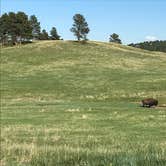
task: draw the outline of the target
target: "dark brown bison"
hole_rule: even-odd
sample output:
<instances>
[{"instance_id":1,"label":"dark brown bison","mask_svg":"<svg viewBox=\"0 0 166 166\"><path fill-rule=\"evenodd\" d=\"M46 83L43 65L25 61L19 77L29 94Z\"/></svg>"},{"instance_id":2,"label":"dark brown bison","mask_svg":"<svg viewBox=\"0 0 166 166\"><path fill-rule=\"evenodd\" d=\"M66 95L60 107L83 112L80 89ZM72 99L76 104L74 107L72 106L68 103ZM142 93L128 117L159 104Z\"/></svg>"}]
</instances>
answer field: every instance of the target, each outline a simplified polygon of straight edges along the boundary
<instances>
[{"instance_id":1,"label":"dark brown bison","mask_svg":"<svg viewBox=\"0 0 166 166\"><path fill-rule=\"evenodd\" d=\"M157 106L158 104L158 100L152 98L149 98L142 100L142 106L145 107Z\"/></svg>"}]
</instances>

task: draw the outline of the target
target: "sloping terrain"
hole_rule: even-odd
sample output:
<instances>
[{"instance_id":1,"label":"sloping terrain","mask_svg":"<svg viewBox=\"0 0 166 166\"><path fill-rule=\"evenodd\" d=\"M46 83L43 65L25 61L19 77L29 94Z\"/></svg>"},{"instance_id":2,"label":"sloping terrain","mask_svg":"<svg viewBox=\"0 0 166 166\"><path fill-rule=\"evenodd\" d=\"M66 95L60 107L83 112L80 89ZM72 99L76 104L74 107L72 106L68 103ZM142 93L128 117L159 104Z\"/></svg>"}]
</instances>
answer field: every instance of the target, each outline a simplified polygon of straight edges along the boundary
<instances>
[{"instance_id":1,"label":"sloping terrain","mask_svg":"<svg viewBox=\"0 0 166 166\"><path fill-rule=\"evenodd\" d=\"M1 160L1 165L91 165L154 165L158 164L162 165L166 165L166 135L165 131L166 125L166 108L164 107L166 103L166 53L152 52L121 45L101 42L90 41L86 44L82 44L72 41L42 41L22 46L1 48L1 147L2 151ZM156 108L141 108L139 105L140 100L147 97L153 97L159 99L159 106Z\"/></svg>"}]
</instances>

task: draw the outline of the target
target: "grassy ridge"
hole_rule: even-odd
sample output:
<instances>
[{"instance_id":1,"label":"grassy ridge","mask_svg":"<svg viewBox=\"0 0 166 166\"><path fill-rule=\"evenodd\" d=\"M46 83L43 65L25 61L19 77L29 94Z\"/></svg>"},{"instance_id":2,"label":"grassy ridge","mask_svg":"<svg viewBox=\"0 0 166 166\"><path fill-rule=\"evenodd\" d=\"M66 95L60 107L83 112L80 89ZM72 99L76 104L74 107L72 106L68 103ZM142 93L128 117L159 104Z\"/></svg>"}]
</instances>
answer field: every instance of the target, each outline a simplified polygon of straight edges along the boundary
<instances>
[{"instance_id":1,"label":"grassy ridge","mask_svg":"<svg viewBox=\"0 0 166 166\"><path fill-rule=\"evenodd\" d=\"M166 159L165 124L166 110L163 106L155 109L140 108L138 101L145 97L154 97L159 99L160 105L164 105L166 101L166 53L144 51L130 47L113 44L98 42L89 42L83 45L76 42L68 41L43 41L19 47L3 48L1 52L1 127L2 148L1 162L5 165L112 165L166 165Z\"/></svg>"}]
</instances>

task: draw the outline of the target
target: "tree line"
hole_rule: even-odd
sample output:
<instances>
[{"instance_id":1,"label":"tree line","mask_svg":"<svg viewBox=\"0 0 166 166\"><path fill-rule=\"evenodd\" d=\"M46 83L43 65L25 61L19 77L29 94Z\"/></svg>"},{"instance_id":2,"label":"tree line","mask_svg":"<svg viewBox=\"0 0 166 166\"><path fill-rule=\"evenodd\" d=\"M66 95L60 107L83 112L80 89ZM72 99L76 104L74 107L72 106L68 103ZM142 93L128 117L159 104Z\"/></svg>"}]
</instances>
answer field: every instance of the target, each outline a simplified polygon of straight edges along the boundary
<instances>
[{"instance_id":1,"label":"tree line","mask_svg":"<svg viewBox=\"0 0 166 166\"><path fill-rule=\"evenodd\" d=\"M3 45L15 45L19 43L25 43L30 42L33 40L63 40L59 34L58 33L56 27L52 27L49 34L45 29L41 29L40 23L35 15L31 15L30 17L23 12L19 12L15 13L14 12L10 12L8 13L4 13L0 18L0 43ZM74 35L78 41L87 41L87 35L90 31L88 24L83 15L79 14L75 14L73 17L73 22L74 22L71 29L70 30ZM166 52L166 40L162 41L156 40L158 41L148 41L134 44L134 43L129 44L129 46L131 46L148 50L153 51L159 51ZM122 42L118 34L114 33L112 34L111 34L109 38L109 42L113 42L115 43L122 44Z\"/></svg>"},{"instance_id":2,"label":"tree line","mask_svg":"<svg viewBox=\"0 0 166 166\"><path fill-rule=\"evenodd\" d=\"M30 42L33 40L63 40L59 34L58 33L56 27L52 27L49 34L45 29L41 29L40 23L35 15L31 15L30 17L26 14L25 13L20 11L21 12L13 13L15 12L4 13L0 18L0 41L1 45L13 45ZM86 20L83 15L79 14L75 14L73 17L73 24L70 30L74 35L78 41L82 41L86 42L88 40L87 36L90 31L90 29ZM158 41L148 41L134 44L134 43L129 44L129 46L131 46L148 50L153 51L159 51L166 52L166 40L162 41L156 40ZM122 44L122 42L118 34L114 33L112 34L111 34L109 38L109 42L113 42L115 43Z\"/></svg>"},{"instance_id":3,"label":"tree line","mask_svg":"<svg viewBox=\"0 0 166 166\"><path fill-rule=\"evenodd\" d=\"M15 12L10 12L8 13L4 13L0 18L0 40L1 44L5 45L21 43L26 42L28 42L32 40L50 40L48 39L55 40L60 40L60 36L59 36L55 27L52 27L51 31L50 29L50 36L48 33L45 29L41 30L41 28L40 23L35 15L31 15L29 18L24 12L20 12L14 13Z\"/></svg>"},{"instance_id":4,"label":"tree line","mask_svg":"<svg viewBox=\"0 0 166 166\"><path fill-rule=\"evenodd\" d=\"M41 29L40 23L35 15L31 15L30 17L26 14L24 12L20 12L14 13L15 12L10 12L8 13L4 13L0 18L0 43L3 45L15 45L19 43L25 43L30 42L33 40L63 40L59 34L58 35L57 30L54 26L50 31L50 36L49 34L45 29ZM88 24L83 15L79 14L75 14L73 17L73 22L74 22L71 29L70 30L74 35L77 39L79 41L87 41L87 35L90 31L90 29L88 26ZM109 41L121 44L122 43L120 39L118 34L114 33L110 36Z\"/></svg>"},{"instance_id":5,"label":"tree line","mask_svg":"<svg viewBox=\"0 0 166 166\"><path fill-rule=\"evenodd\" d=\"M134 43L129 44L129 46L130 46L143 49L151 51L157 51L166 52L166 40L160 41L162 40L158 40L154 41L148 41L134 44Z\"/></svg>"}]
</instances>

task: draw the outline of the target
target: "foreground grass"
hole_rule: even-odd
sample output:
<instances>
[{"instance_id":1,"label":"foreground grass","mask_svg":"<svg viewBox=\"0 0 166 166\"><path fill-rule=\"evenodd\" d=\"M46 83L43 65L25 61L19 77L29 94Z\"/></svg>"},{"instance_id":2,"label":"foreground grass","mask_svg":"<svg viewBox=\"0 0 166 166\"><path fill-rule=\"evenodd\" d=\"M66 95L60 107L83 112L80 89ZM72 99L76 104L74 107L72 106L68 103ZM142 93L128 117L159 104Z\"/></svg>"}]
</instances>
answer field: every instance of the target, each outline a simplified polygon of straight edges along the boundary
<instances>
[{"instance_id":1,"label":"foreground grass","mask_svg":"<svg viewBox=\"0 0 166 166\"><path fill-rule=\"evenodd\" d=\"M165 131L166 125L166 111L165 107L158 107L154 109L140 108L138 101L145 97L154 97L159 99L160 106L164 106L166 99L166 78L165 80L166 54L162 53L144 51L128 47L105 43L93 42L83 45L73 42L55 42L47 41L26 45L19 48L5 48L2 50L1 61L2 76L1 85L1 165L24 165L31 166L46 165L50 166L59 165L78 165L82 166L87 165L91 166L130 165L166 165L166 135Z\"/></svg>"}]
</instances>

